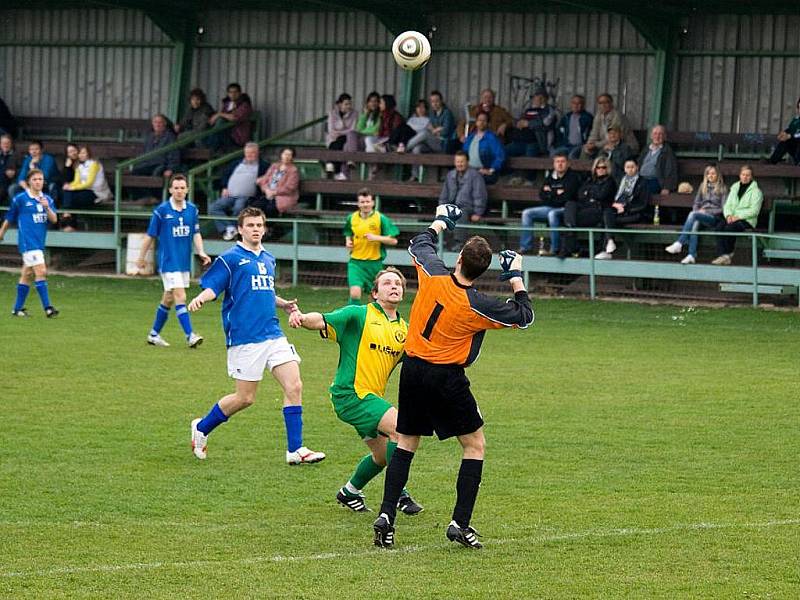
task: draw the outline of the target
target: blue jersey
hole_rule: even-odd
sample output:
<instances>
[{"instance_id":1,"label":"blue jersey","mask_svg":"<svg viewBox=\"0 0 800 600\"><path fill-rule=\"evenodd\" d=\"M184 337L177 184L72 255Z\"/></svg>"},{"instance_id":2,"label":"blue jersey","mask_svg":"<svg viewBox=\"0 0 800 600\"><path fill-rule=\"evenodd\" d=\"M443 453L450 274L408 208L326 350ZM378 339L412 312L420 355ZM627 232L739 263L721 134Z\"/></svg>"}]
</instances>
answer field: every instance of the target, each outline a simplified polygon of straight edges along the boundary
<instances>
[{"instance_id":1,"label":"blue jersey","mask_svg":"<svg viewBox=\"0 0 800 600\"><path fill-rule=\"evenodd\" d=\"M175 210L168 199L155 208L148 227L147 235L158 240L158 269L160 273L175 272L189 272L191 268L192 246L194 234L199 233L199 211L193 203L187 201L183 210Z\"/></svg>"},{"instance_id":2,"label":"blue jersey","mask_svg":"<svg viewBox=\"0 0 800 600\"><path fill-rule=\"evenodd\" d=\"M218 297L225 291L225 296L222 307L222 323L226 338L226 346L232 346L262 342L266 340L283 337L276 311L275 274L275 257L261 248L259 252L252 252L239 243L215 259L211 267L202 277L200 283L202 288L212 289Z\"/></svg>"},{"instance_id":3,"label":"blue jersey","mask_svg":"<svg viewBox=\"0 0 800 600\"><path fill-rule=\"evenodd\" d=\"M25 191L16 195L12 200L8 211L5 216L5 220L12 224L18 224L18 245L20 253L36 250L44 250L45 246L48 224L47 210L34 198ZM43 194L47 201L51 210L56 211L54 201L49 196Z\"/></svg>"}]
</instances>

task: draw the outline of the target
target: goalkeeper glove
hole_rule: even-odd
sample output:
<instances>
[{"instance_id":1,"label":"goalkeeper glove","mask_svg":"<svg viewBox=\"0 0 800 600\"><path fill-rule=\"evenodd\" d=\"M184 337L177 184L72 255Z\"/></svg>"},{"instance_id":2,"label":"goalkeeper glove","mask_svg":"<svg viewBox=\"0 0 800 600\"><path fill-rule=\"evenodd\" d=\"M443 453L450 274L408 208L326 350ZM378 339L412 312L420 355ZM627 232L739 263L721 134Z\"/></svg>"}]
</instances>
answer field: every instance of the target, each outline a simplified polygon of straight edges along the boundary
<instances>
[{"instance_id":1,"label":"goalkeeper glove","mask_svg":"<svg viewBox=\"0 0 800 600\"><path fill-rule=\"evenodd\" d=\"M442 205L439 205L436 210L436 216L434 221L442 221L446 225L448 230L452 230L456 227L456 222L463 214L461 209L454 204L446 204Z\"/></svg>"},{"instance_id":2,"label":"goalkeeper glove","mask_svg":"<svg viewBox=\"0 0 800 600\"><path fill-rule=\"evenodd\" d=\"M522 255L519 254L511 250L504 250L500 252L500 264L503 271L498 278L502 281L506 281L512 278L517 277L523 278L521 270L522 264Z\"/></svg>"}]
</instances>

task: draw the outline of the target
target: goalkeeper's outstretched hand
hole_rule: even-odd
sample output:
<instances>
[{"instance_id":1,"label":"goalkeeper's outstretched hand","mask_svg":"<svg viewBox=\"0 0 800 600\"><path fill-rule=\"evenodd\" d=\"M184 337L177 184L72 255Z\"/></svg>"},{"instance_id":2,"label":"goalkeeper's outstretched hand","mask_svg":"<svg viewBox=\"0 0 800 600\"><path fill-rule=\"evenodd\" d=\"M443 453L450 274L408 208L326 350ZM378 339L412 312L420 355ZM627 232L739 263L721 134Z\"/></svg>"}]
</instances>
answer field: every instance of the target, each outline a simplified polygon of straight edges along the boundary
<instances>
[{"instance_id":1,"label":"goalkeeper's outstretched hand","mask_svg":"<svg viewBox=\"0 0 800 600\"><path fill-rule=\"evenodd\" d=\"M502 272L499 277L502 282L516 277L522 278L521 266L522 268L522 255L510 250L504 250L500 252L499 256Z\"/></svg>"},{"instance_id":2,"label":"goalkeeper's outstretched hand","mask_svg":"<svg viewBox=\"0 0 800 600\"><path fill-rule=\"evenodd\" d=\"M456 227L456 222L463 214L461 209L455 204L444 204L438 206L436 210L436 216L434 220L442 221L446 225L448 230L452 230Z\"/></svg>"}]
</instances>

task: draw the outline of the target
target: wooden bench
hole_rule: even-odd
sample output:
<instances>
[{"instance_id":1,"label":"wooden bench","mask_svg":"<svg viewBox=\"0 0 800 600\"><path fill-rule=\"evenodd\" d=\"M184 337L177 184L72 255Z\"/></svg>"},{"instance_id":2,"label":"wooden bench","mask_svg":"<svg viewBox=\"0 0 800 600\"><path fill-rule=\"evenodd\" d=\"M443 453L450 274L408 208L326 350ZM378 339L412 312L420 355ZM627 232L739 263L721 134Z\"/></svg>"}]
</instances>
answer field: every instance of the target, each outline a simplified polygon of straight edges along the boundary
<instances>
[{"instance_id":1,"label":"wooden bench","mask_svg":"<svg viewBox=\"0 0 800 600\"><path fill-rule=\"evenodd\" d=\"M144 147L143 143L125 142L116 142L101 141L87 143L91 150L93 157L98 160L111 159L125 159L134 157L144 153ZM196 162L204 162L210 160L212 156L211 149L192 147L181 149L181 157L185 160L190 160ZM65 143L67 142L50 139L42 139L45 151L58 156L63 156Z\"/></svg>"},{"instance_id":2,"label":"wooden bench","mask_svg":"<svg viewBox=\"0 0 800 600\"><path fill-rule=\"evenodd\" d=\"M25 116L17 116L20 139L35 139L56 135L59 140L65 141L81 140L92 141L104 140L122 142L128 139L141 139L150 126L150 121L147 119L89 118Z\"/></svg>"},{"instance_id":3,"label":"wooden bench","mask_svg":"<svg viewBox=\"0 0 800 600\"><path fill-rule=\"evenodd\" d=\"M691 156L711 158L722 161L726 156L736 158L759 158L771 151L777 140L775 134L751 133L730 133L695 131L667 131L667 140L675 149L679 156Z\"/></svg>"}]
</instances>

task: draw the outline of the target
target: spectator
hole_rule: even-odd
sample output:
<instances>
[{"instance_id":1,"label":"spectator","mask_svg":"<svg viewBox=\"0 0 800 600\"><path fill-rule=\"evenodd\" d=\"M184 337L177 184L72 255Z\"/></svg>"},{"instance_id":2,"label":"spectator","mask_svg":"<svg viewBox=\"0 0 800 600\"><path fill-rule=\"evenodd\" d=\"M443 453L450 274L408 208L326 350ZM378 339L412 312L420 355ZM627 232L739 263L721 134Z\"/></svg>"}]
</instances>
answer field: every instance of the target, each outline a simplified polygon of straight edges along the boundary
<instances>
[{"instance_id":1,"label":"spectator","mask_svg":"<svg viewBox=\"0 0 800 600\"><path fill-rule=\"evenodd\" d=\"M102 163L92 158L90 147L83 145L78 151L76 160L70 167L73 172L73 177L71 181L63 185L62 200L62 206L65 211L72 209L84 209L93 207L96 203L109 200L113 197L106 179ZM77 225L77 220L69 212L64 212L61 216L62 231L74 231Z\"/></svg>"},{"instance_id":2,"label":"spectator","mask_svg":"<svg viewBox=\"0 0 800 600\"><path fill-rule=\"evenodd\" d=\"M0 97L0 135L5 134L9 134L13 138L17 136L17 125L16 121L5 102Z\"/></svg>"},{"instance_id":3,"label":"spectator","mask_svg":"<svg viewBox=\"0 0 800 600\"><path fill-rule=\"evenodd\" d=\"M570 101L570 112L562 117L556 127L556 140L553 155L564 152L568 152L568 158L572 159L579 158L582 147L588 140L594 119L593 115L585 110L585 96L575 94Z\"/></svg>"},{"instance_id":4,"label":"spectator","mask_svg":"<svg viewBox=\"0 0 800 600\"><path fill-rule=\"evenodd\" d=\"M428 104L426 100L421 99L416 102L414 111L409 117L405 124L394 130L393 134L389 141L390 144L396 144L398 153L403 153L407 151L412 151L417 147L426 147L429 143L435 145L435 149L439 147L439 139L430 132L430 119L428 116Z\"/></svg>"},{"instance_id":5,"label":"spectator","mask_svg":"<svg viewBox=\"0 0 800 600\"><path fill-rule=\"evenodd\" d=\"M613 202L610 206L603 206L602 213L604 227L608 230L618 228L625 225L641 221L646 213L650 198L650 194L643 179L639 174L638 163L634 157L629 157L624 164L624 174L619 183ZM594 256L596 259L605 260L613 258L613 254L616 248L612 232L607 232L605 236L605 249Z\"/></svg>"},{"instance_id":6,"label":"spectator","mask_svg":"<svg viewBox=\"0 0 800 600\"><path fill-rule=\"evenodd\" d=\"M754 178L752 168L748 165L744 165L740 168L739 181L732 185L723 209L724 220L721 220L717 227L717 232L732 233L750 231L756 227L758 218L763 200L763 195ZM719 256L711 262L715 265L730 265L737 238L729 236L718 236L717 241L717 249Z\"/></svg>"},{"instance_id":7,"label":"spectator","mask_svg":"<svg viewBox=\"0 0 800 600\"><path fill-rule=\"evenodd\" d=\"M475 129L466 139L462 148L468 154L470 166L478 170L488 185L496 182L499 176L499 172L503 169L506 159L505 150L500 140L489 128L489 115L485 113L479 113L476 118Z\"/></svg>"},{"instance_id":8,"label":"spectator","mask_svg":"<svg viewBox=\"0 0 800 600\"><path fill-rule=\"evenodd\" d=\"M220 197L209 205L209 215L221 217L231 216L235 219L248 203L256 198L258 189L257 179L265 174L268 168L267 162L261 159L258 144L249 141L244 147L242 160L232 162L223 173L221 180L222 189ZM215 223L215 227L226 242L235 239L237 232L235 221L228 221L219 218Z\"/></svg>"},{"instance_id":9,"label":"spectator","mask_svg":"<svg viewBox=\"0 0 800 600\"><path fill-rule=\"evenodd\" d=\"M16 174L16 158L14 148L13 139L10 134L2 134L0 137L0 204L6 204L9 199L8 194L9 187L13 184Z\"/></svg>"},{"instance_id":10,"label":"spectator","mask_svg":"<svg viewBox=\"0 0 800 600\"><path fill-rule=\"evenodd\" d=\"M348 93L341 93L335 104L329 112L327 121L326 142L328 149L333 150L343 150L347 140L347 135L354 129L358 115L353 109L352 98ZM341 163L327 162L325 166L326 173L332 174L341 172Z\"/></svg>"},{"instance_id":11,"label":"spectator","mask_svg":"<svg viewBox=\"0 0 800 600\"><path fill-rule=\"evenodd\" d=\"M513 125L513 119L510 113L504 108L495 104L495 92L487 88L482 91L480 95L480 103L476 106L468 105L467 112L469 116L469 120L464 119L460 120L457 129L458 139L463 143L469 135L470 130L469 123L476 121L478 114L482 112L488 114L488 127L500 140L505 140L506 133Z\"/></svg>"},{"instance_id":12,"label":"spectator","mask_svg":"<svg viewBox=\"0 0 800 600\"><path fill-rule=\"evenodd\" d=\"M555 124L558 118L558 114L554 107L550 106L547 102L548 96L544 89L536 89L529 105L523 112L522 117L518 120L516 128L511 129L508 134L509 142L505 148L507 156L522 156L535 157L548 155L553 145L555 137Z\"/></svg>"},{"instance_id":13,"label":"spectator","mask_svg":"<svg viewBox=\"0 0 800 600\"><path fill-rule=\"evenodd\" d=\"M611 175L618 184L625 175L625 164L628 159L636 155L633 151L621 138L621 131L619 127L613 126L608 128L606 142L602 147L601 154L606 157L611 166Z\"/></svg>"},{"instance_id":14,"label":"spectator","mask_svg":"<svg viewBox=\"0 0 800 600\"><path fill-rule=\"evenodd\" d=\"M551 229L550 234L550 249L548 253L541 248L539 254L544 255L557 254L559 250L560 234L555 228L559 227L563 218L565 202L576 200L578 191L582 183L583 177L578 173L570 169L569 159L566 152L562 152L555 155L553 159L553 169L546 176L539 194L540 205L527 208L522 212L522 227L531 228L535 222L546 222ZM534 236L532 230L526 230L521 234L519 254L530 253L533 248Z\"/></svg>"},{"instance_id":15,"label":"spectator","mask_svg":"<svg viewBox=\"0 0 800 600\"><path fill-rule=\"evenodd\" d=\"M377 138L366 138L366 152L386 152L388 144L392 138L398 134L400 129L404 126L405 120L402 116L396 109L396 101L393 95L385 94L381 96L379 103L380 115L380 124ZM370 166L369 180L373 179L379 170L379 165L374 164Z\"/></svg>"},{"instance_id":16,"label":"spectator","mask_svg":"<svg viewBox=\"0 0 800 600\"><path fill-rule=\"evenodd\" d=\"M271 164L265 175L258 178L257 183L263 195L249 205L259 207L268 217L276 217L291 211L297 205L299 198L299 172L293 161L295 154L294 148L281 148L279 162Z\"/></svg>"},{"instance_id":17,"label":"spectator","mask_svg":"<svg viewBox=\"0 0 800 600\"><path fill-rule=\"evenodd\" d=\"M370 147L375 143L381 126L380 95L375 90L368 94L361 113L358 118L354 129L347 133L344 148L344 152L354 152L363 151L369 142ZM345 163L342 167L340 172L335 176L336 180L348 180L351 163Z\"/></svg>"},{"instance_id":18,"label":"spectator","mask_svg":"<svg viewBox=\"0 0 800 600\"><path fill-rule=\"evenodd\" d=\"M645 181L651 194L658 194L665 195L676 190L678 177L677 160L671 147L666 142L666 128L662 125L655 125L651 131L651 144L642 150L639 158L640 170L640 175Z\"/></svg>"},{"instance_id":19,"label":"spectator","mask_svg":"<svg viewBox=\"0 0 800 600\"><path fill-rule=\"evenodd\" d=\"M454 168L447 175L439 197L439 204L455 204L463 211L463 223L478 223L485 214L488 206L488 196L484 179L476 169L470 166L468 154L464 150L455 152L454 161ZM468 227L457 227L447 248L460 248L466 240L469 232Z\"/></svg>"},{"instance_id":20,"label":"spectator","mask_svg":"<svg viewBox=\"0 0 800 600\"><path fill-rule=\"evenodd\" d=\"M612 206L615 198L616 185L610 174L609 163L603 156L594 160L590 177L579 188L576 199L565 203L563 220L567 228L584 227L597 227L601 221L603 213L603 208ZM572 232L563 234L563 243L558 254L559 258L564 258L570 255L575 255L577 243L576 235Z\"/></svg>"},{"instance_id":21,"label":"spectator","mask_svg":"<svg viewBox=\"0 0 800 600\"><path fill-rule=\"evenodd\" d=\"M193 88L190 93L189 102L184 115L180 122L174 126L174 131L180 137L187 134L196 133L207 130L211 126L210 119L214 113L214 109L208 102L205 92L199 88ZM197 140L196 145L201 145L201 140Z\"/></svg>"},{"instance_id":22,"label":"spectator","mask_svg":"<svg viewBox=\"0 0 800 600\"><path fill-rule=\"evenodd\" d=\"M213 143L216 148L221 148L231 144L238 147L243 147L245 143L251 140L253 125L251 118L253 111L252 103L248 94L242 92L241 86L237 83L230 83L227 88L227 96L221 99L219 111L211 115L209 122L210 126L217 127L227 121L237 123L232 129L219 133Z\"/></svg>"},{"instance_id":23,"label":"spectator","mask_svg":"<svg viewBox=\"0 0 800 600\"><path fill-rule=\"evenodd\" d=\"M716 229L722 221L722 212L728 190L716 165L708 165L704 170L703 180L698 190L694 200L693 208L686 220L681 233L677 240L665 248L666 252L673 254L679 254L682 250L684 245L689 244L689 250L687 255L680 263L685 264L695 264L697 256L698 236L693 233L701 227Z\"/></svg>"},{"instance_id":24,"label":"spectator","mask_svg":"<svg viewBox=\"0 0 800 600\"><path fill-rule=\"evenodd\" d=\"M618 127L622 133L622 138L634 152L638 151L638 144L631 128L625 116L614 108L612 95L604 93L596 97L599 110L594 117L592 128L588 139L583 147L583 154L585 158L594 158L605 144L609 127L614 126Z\"/></svg>"},{"instance_id":25,"label":"spectator","mask_svg":"<svg viewBox=\"0 0 800 600\"><path fill-rule=\"evenodd\" d=\"M22 191L28 191L27 175L29 170L34 169L42 171L45 182L44 187L45 193L51 197L54 201L58 198L58 184L60 176L55 159L52 155L43 151L43 145L41 141L35 140L29 143L28 148L28 153L23 160L17 176L17 183L12 185L9 189L9 196L12 198Z\"/></svg>"},{"instance_id":26,"label":"spectator","mask_svg":"<svg viewBox=\"0 0 800 600\"><path fill-rule=\"evenodd\" d=\"M75 169L79 161L78 154L79 156L79 148L77 144L69 142L65 145L64 156L64 164L62 172L62 180L67 183L72 182L75 178Z\"/></svg>"},{"instance_id":27,"label":"spectator","mask_svg":"<svg viewBox=\"0 0 800 600\"><path fill-rule=\"evenodd\" d=\"M442 93L437 90L433 90L429 95L431 111L429 115L433 134L438 136L440 141L441 151L448 153L454 152L457 144L455 120L452 112L443 101Z\"/></svg>"},{"instance_id":28,"label":"spectator","mask_svg":"<svg viewBox=\"0 0 800 600\"><path fill-rule=\"evenodd\" d=\"M161 176L165 179L169 179L180 166L180 153L175 149L143 161L139 163L133 168L132 173L136 175L151 176ZM144 154L148 153L175 143L176 137L169 120L165 115L158 113L151 120L151 130L146 133L144 144ZM157 190L159 196L161 190Z\"/></svg>"},{"instance_id":29,"label":"spectator","mask_svg":"<svg viewBox=\"0 0 800 600\"><path fill-rule=\"evenodd\" d=\"M768 162L775 164L782 160L787 152L791 156L795 164L800 165L800 99L798 99L796 106L796 114L785 129L777 135L778 143Z\"/></svg>"}]
</instances>

